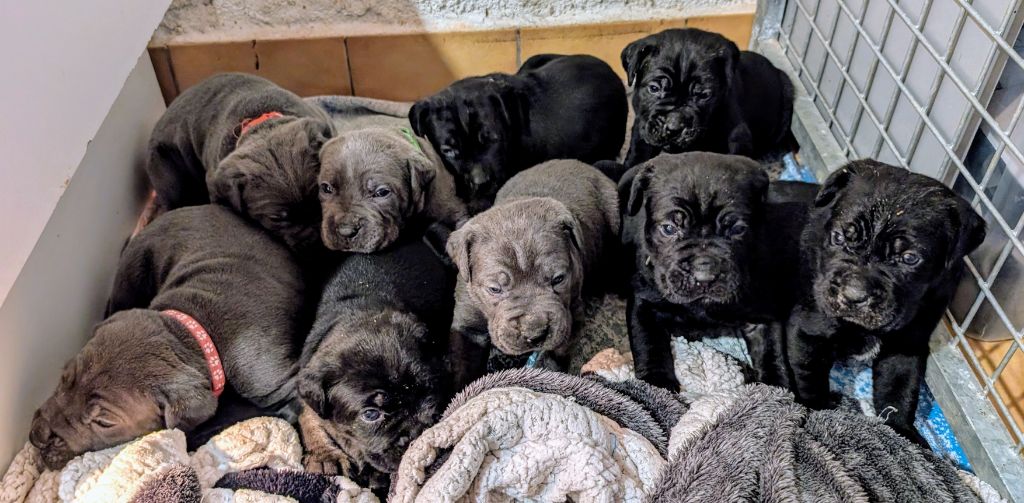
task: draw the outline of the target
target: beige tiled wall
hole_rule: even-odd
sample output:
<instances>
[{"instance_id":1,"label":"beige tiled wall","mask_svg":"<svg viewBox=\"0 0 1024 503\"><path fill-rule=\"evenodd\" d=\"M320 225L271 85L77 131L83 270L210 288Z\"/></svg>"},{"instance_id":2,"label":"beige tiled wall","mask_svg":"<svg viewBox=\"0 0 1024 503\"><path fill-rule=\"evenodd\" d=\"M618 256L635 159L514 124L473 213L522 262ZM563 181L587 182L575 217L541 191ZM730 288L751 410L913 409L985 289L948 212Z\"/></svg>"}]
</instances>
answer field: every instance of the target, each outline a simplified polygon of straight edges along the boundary
<instances>
[{"instance_id":1,"label":"beige tiled wall","mask_svg":"<svg viewBox=\"0 0 1024 503\"><path fill-rule=\"evenodd\" d=\"M719 32L746 48L750 34L754 13L735 14L637 22L466 32L381 35L273 40L254 40L150 47L150 53L165 99L169 102L183 90L216 72L239 71L264 76L303 96L323 94L348 94L398 100L414 100L437 91L457 79L494 72L514 72L521 61L539 53L592 54L606 61L623 77L619 54L625 45L648 34L675 27L693 27Z\"/></svg>"}]
</instances>

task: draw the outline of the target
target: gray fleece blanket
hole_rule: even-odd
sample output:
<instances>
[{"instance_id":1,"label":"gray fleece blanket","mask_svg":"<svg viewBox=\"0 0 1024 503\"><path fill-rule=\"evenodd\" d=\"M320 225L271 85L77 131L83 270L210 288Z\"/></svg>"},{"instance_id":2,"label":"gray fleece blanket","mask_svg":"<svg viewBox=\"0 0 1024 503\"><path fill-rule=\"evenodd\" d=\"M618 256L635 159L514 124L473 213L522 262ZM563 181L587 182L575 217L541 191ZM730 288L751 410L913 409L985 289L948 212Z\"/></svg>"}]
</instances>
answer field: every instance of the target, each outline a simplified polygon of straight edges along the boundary
<instances>
[{"instance_id":1,"label":"gray fleece blanket","mask_svg":"<svg viewBox=\"0 0 1024 503\"><path fill-rule=\"evenodd\" d=\"M794 402L792 395L781 389L754 383L731 392L693 397L689 409L672 431L669 462L652 494L652 501L679 502L707 502L752 501L775 502L866 502L870 501L929 502L975 502L983 500L969 485L977 487L977 479L956 469L947 461L901 437L876 418L836 411L812 411Z\"/></svg>"}]
</instances>

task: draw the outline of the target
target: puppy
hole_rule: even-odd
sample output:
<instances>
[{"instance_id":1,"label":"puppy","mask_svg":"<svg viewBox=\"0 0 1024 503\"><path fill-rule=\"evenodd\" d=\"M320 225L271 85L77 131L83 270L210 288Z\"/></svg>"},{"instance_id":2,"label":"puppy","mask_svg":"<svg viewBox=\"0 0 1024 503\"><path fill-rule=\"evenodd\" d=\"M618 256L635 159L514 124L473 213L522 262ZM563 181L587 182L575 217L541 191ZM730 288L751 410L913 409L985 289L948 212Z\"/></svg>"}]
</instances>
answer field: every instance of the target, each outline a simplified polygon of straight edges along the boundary
<instances>
[{"instance_id":1,"label":"puppy","mask_svg":"<svg viewBox=\"0 0 1024 503\"><path fill-rule=\"evenodd\" d=\"M768 203L769 179L759 164L742 156L696 152L681 154L663 154L628 171L620 186L620 193L628 194L622 237L627 249L633 252L636 268L632 282L633 290L627 302L627 328L637 376L649 383L674 390L678 388L671 359L670 336L684 336L690 341L719 334L722 328L743 328L749 324L768 325L757 330L744 330L757 380L782 385L787 377L783 349L782 324L797 299L799 251L797 244L814 191L785 188ZM786 201L786 193L796 197Z\"/></svg>"},{"instance_id":2,"label":"puppy","mask_svg":"<svg viewBox=\"0 0 1024 503\"><path fill-rule=\"evenodd\" d=\"M245 74L219 74L191 87L174 100L154 128L149 146L150 156L146 169L161 211L213 202L224 204L267 230L295 250L304 250L319 245L320 210L317 198L318 153L324 142L332 136L334 126L323 111L265 79Z\"/></svg>"},{"instance_id":3,"label":"puppy","mask_svg":"<svg viewBox=\"0 0 1024 503\"><path fill-rule=\"evenodd\" d=\"M508 178L522 170L551 159L578 159L587 163L616 158L623 142L628 107L622 82L608 65L595 57L583 55L569 56L547 54L530 57L514 75L494 74L460 80L438 93L417 102L410 111L409 118L416 133L427 138L441 154L445 167L455 176L457 195L468 203L472 214L490 207L497 191Z\"/></svg>"},{"instance_id":4,"label":"puppy","mask_svg":"<svg viewBox=\"0 0 1024 503\"><path fill-rule=\"evenodd\" d=\"M830 176L815 199L810 219L801 239L802 254L803 296L793 312L787 331L788 358L793 370L793 390L800 401L815 408L831 407L828 374L835 360L850 357L872 361L875 409L898 433L924 444L913 427L920 385L925 371L930 338L958 284L963 270L962 258L983 243L986 231L983 220L962 198L934 179L871 160L853 161Z\"/></svg>"},{"instance_id":5,"label":"puppy","mask_svg":"<svg viewBox=\"0 0 1024 503\"><path fill-rule=\"evenodd\" d=\"M456 289L452 339L457 387L483 374L491 344L504 353L514 355L543 350L564 361L581 317L583 290L593 286L600 266L610 256L620 225L617 197L613 183L594 168L579 161L557 160L544 163L515 175L498 193L495 206L471 219L449 237L447 251L459 271Z\"/></svg>"},{"instance_id":6,"label":"puppy","mask_svg":"<svg viewBox=\"0 0 1024 503\"><path fill-rule=\"evenodd\" d=\"M420 219L439 222L452 229L468 217L465 205L456 195L453 177L444 168L441 160L427 140L415 137L408 128L367 128L342 134L326 143L320 153L322 166L319 177L320 200L323 214L321 231L324 244L334 250L370 253L392 245L409 221Z\"/></svg>"},{"instance_id":7,"label":"puppy","mask_svg":"<svg viewBox=\"0 0 1024 503\"><path fill-rule=\"evenodd\" d=\"M629 85L634 87L633 104L635 119L625 166L631 167L666 152L706 151L742 155L758 158L791 150L796 144L790 130L793 102L793 87L787 76L759 54L739 50L734 43L720 35L696 29L670 29L638 40L628 45L621 54Z\"/></svg>"},{"instance_id":8,"label":"puppy","mask_svg":"<svg viewBox=\"0 0 1024 503\"><path fill-rule=\"evenodd\" d=\"M35 413L29 440L40 449L46 466L57 470L76 455L113 446L158 429L177 428L187 432L215 414L219 394L226 385L259 407L282 410L292 406L299 346L294 339L308 329L303 324L304 282L287 249L222 206L206 205L175 210L160 216L127 244L120 261L108 309L112 314L96 327L85 347L65 365L58 388Z\"/></svg>"},{"instance_id":9,"label":"puppy","mask_svg":"<svg viewBox=\"0 0 1024 503\"><path fill-rule=\"evenodd\" d=\"M389 474L394 473L408 443L436 421L448 397L450 388L444 368L443 355L453 308L454 271L446 267L433 249L420 240L404 237L388 250L372 255L357 254L345 258L327 282L312 331L304 347L298 389L305 407L299 418L306 453L304 463L308 471L344 474L376 490L387 489Z\"/></svg>"}]
</instances>

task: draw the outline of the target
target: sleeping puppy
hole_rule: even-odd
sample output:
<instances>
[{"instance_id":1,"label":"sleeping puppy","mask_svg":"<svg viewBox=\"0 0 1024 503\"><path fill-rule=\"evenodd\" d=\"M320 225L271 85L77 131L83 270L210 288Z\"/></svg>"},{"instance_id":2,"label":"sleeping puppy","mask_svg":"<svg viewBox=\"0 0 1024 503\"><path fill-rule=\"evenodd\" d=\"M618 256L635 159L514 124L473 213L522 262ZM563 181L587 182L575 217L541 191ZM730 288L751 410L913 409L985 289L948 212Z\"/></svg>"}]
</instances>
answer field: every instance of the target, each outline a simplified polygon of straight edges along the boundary
<instances>
[{"instance_id":1,"label":"sleeping puppy","mask_svg":"<svg viewBox=\"0 0 1024 503\"><path fill-rule=\"evenodd\" d=\"M385 248L394 242L410 221L421 220L439 222L452 229L467 217L466 205L456 196L453 177L444 168L441 160L427 140L415 137L408 128L367 128L341 134L324 145L320 154L322 164L319 179L320 200L323 214L321 231L324 245L333 250L369 253Z\"/></svg>"},{"instance_id":2,"label":"sleeping puppy","mask_svg":"<svg viewBox=\"0 0 1024 503\"><path fill-rule=\"evenodd\" d=\"M315 325L304 346L298 389L305 406L299 421L306 453L304 463L308 471L343 474L378 491L387 488L389 475L395 472L407 444L437 420L449 395L450 386L444 371L443 355L453 307L454 271L446 267L434 250L416 236L402 237L392 248L376 254L355 254L344 259L329 279L319 305Z\"/></svg>"},{"instance_id":3,"label":"sleeping puppy","mask_svg":"<svg viewBox=\"0 0 1024 503\"><path fill-rule=\"evenodd\" d=\"M157 204L161 211L213 201L227 206L264 228L295 250L305 250L319 244L320 209L317 198L318 153L324 142L332 136L333 126L324 111L263 78L244 74L219 74L191 87L174 100L154 128L149 147L150 157L146 170L157 195Z\"/></svg>"},{"instance_id":4,"label":"sleeping puppy","mask_svg":"<svg viewBox=\"0 0 1024 503\"><path fill-rule=\"evenodd\" d=\"M759 54L739 50L733 42L718 34L690 28L667 30L638 40L628 45L620 54L629 85L634 86L633 103L635 118L625 165L631 167L665 152L673 153L700 151L735 154L758 158L787 151L796 145L790 131L793 102L793 87L787 76Z\"/></svg>"},{"instance_id":5,"label":"sleeping puppy","mask_svg":"<svg viewBox=\"0 0 1024 503\"><path fill-rule=\"evenodd\" d=\"M456 386L462 386L483 374L491 345L506 354L518 355L541 350L551 352L557 361L566 357L581 319L582 297L585 288L591 290L603 264L612 252L620 225L617 197L613 183L593 167L572 159L547 162L519 173L498 192L495 206L471 219L449 237L447 249L459 272L455 295L456 306L452 326L452 348Z\"/></svg>"},{"instance_id":6,"label":"sleeping puppy","mask_svg":"<svg viewBox=\"0 0 1024 503\"><path fill-rule=\"evenodd\" d=\"M757 380L773 384L785 384L787 376L783 350L782 324L795 302L799 256L797 244L814 191L787 186L768 202L770 189L767 175L758 163L740 156L699 152L679 154L663 154L630 170L620 185L620 193L628 194L622 237L627 249L634 252L636 270L633 277L633 291L627 302L627 328L637 376L652 384L674 390L679 386L674 374L670 341L672 336L682 336L690 340L716 336L724 328L742 329L749 324L766 325L757 330L744 330Z\"/></svg>"},{"instance_id":7,"label":"sleeping puppy","mask_svg":"<svg viewBox=\"0 0 1024 503\"><path fill-rule=\"evenodd\" d=\"M122 254L108 307L109 317L97 326L83 349L65 365L58 388L35 413L29 440L40 449L47 468L58 469L78 454L110 447L159 429L177 428L187 432L215 414L220 393L226 385L261 408L285 410L294 406L294 379L299 348L296 338L308 329L303 323L304 280L287 249L222 206L208 205L173 210L159 217L128 243Z\"/></svg>"},{"instance_id":8,"label":"sleeping puppy","mask_svg":"<svg viewBox=\"0 0 1024 503\"><path fill-rule=\"evenodd\" d=\"M874 409L896 430L910 439L924 443L913 427L920 385L925 371L930 339L964 271L962 259L981 244L986 234L983 219L963 200L937 180L871 160L853 161L830 176L817 195L807 228L801 237L803 297L794 310L787 331L788 355L794 377L793 390L800 401L814 408L831 407L828 378L833 362L850 357L873 362Z\"/></svg>"},{"instance_id":9,"label":"sleeping puppy","mask_svg":"<svg viewBox=\"0 0 1024 503\"><path fill-rule=\"evenodd\" d=\"M569 56L547 54L530 57L514 75L494 74L460 80L438 93L417 102L410 111L409 118L416 133L427 138L441 154L446 168L455 176L457 194L469 204L471 212L476 213L490 206L497 191L508 178L522 170L551 159L578 159L587 163L616 158L623 142L628 107L622 82L608 65L595 57L584 55Z\"/></svg>"}]
</instances>

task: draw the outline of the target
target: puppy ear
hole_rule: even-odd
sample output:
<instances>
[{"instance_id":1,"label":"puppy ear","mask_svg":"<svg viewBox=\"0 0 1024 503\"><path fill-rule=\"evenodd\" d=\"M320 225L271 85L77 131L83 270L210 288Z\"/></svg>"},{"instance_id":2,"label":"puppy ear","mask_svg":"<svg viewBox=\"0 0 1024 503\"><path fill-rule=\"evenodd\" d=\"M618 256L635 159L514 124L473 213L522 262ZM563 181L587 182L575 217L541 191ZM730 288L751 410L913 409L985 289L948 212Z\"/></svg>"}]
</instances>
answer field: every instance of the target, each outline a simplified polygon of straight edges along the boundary
<instances>
[{"instance_id":1,"label":"puppy ear","mask_svg":"<svg viewBox=\"0 0 1024 503\"><path fill-rule=\"evenodd\" d=\"M634 217L640 210L644 203L645 196L654 172L654 165L649 161L637 167L636 171L632 178L627 206L627 214Z\"/></svg>"},{"instance_id":2,"label":"puppy ear","mask_svg":"<svg viewBox=\"0 0 1024 503\"><path fill-rule=\"evenodd\" d=\"M214 415L216 408L217 401L211 398L211 391L204 386L208 381L206 376L199 376L203 385L190 378L185 378L186 382L181 382L182 378L178 376L170 382L162 385L160 390L156 393L156 402L162 412L165 429L177 428L186 431L191 430Z\"/></svg>"},{"instance_id":3,"label":"puppy ear","mask_svg":"<svg viewBox=\"0 0 1024 503\"><path fill-rule=\"evenodd\" d=\"M825 207L833 203L835 199L841 191L845 189L856 172L850 163L830 175L821 187L813 202L815 207Z\"/></svg>"},{"instance_id":4,"label":"puppy ear","mask_svg":"<svg viewBox=\"0 0 1024 503\"><path fill-rule=\"evenodd\" d=\"M464 276L467 282L472 282L472 272L470 262L471 255L471 250L475 237L469 222L466 225L451 233L448 239L446 247L449 256L459 271L459 274Z\"/></svg>"},{"instance_id":5,"label":"puppy ear","mask_svg":"<svg viewBox=\"0 0 1024 503\"><path fill-rule=\"evenodd\" d=\"M561 230L566 236L566 238L577 251L581 251L579 240L579 236L581 235L581 230L578 222L571 214L564 218L560 223Z\"/></svg>"},{"instance_id":6,"label":"puppy ear","mask_svg":"<svg viewBox=\"0 0 1024 503\"><path fill-rule=\"evenodd\" d=\"M314 152L319 153L324 144L334 136L334 131L333 126L330 121L311 119L307 127L307 132L309 139L310 149Z\"/></svg>"},{"instance_id":7,"label":"puppy ear","mask_svg":"<svg viewBox=\"0 0 1024 503\"><path fill-rule=\"evenodd\" d=\"M953 196L957 198L954 222L958 223L958 232L956 244L947 260L946 267L950 268L957 262L980 246L984 240L987 233L985 221L970 205L967 201L958 196Z\"/></svg>"},{"instance_id":8,"label":"puppy ear","mask_svg":"<svg viewBox=\"0 0 1024 503\"><path fill-rule=\"evenodd\" d=\"M644 38L633 42L626 46L621 53L621 61L627 75L627 85L632 87L640 73L640 69L648 57L652 54L655 47L647 38Z\"/></svg>"},{"instance_id":9,"label":"puppy ear","mask_svg":"<svg viewBox=\"0 0 1024 503\"><path fill-rule=\"evenodd\" d=\"M423 155L418 154L406 160L409 175L411 206L417 214L424 210L426 203L426 194L436 174L429 160Z\"/></svg>"},{"instance_id":10,"label":"puppy ear","mask_svg":"<svg viewBox=\"0 0 1024 503\"><path fill-rule=\"evenodd\" d=\"M323 370L320 365L311 362L299 375L297 381L297 392L299 396L316 414L322 418L326 418L330 412L323 384Z\"/></svg>"},{"instance_id":11,"label":"puppy ear","mask_svg":"<svg viewBox=\"0 0 1024 503\"><path fill-rule=\"evenodd\" d=\"M244 191L247 181L246 175L233 159L229 156L220 163L217 169L208 180L208 189L211 202L225 205L242 214L246 214Z\"/></svg>"},{"instance_id":12,"label":"puppy ear","mask_svg":"<svg viewBox=\"0 0 1024 503\"><path fill-rule=\"evenodd\" d=\"M507 127L512 130L521 129L526 129L526 120L528 115L525 109L525 101L519 93L511 88L505 88L499 93L489 96L489 99L494 107L500 111Z\"/></svg>"},{"instance_id":13,"label":"puppy ear","mask_svg":"<svg viewBox=\"0 0 1024 503\"><path fill-rule=\"evenodd\" d=\"M724 74L728 88L732 90L739 89L741 84L738 70L740 65L739 60L740 56L740 52L736 44L731 41L727 41L727 46L719 56L722 60Z\"/></svg>"},{"instance_id":14,"label":"puppy ear","mask_svg":"<svg viewBox=\"0 0 1024 503\"><path fill-rule=\"evenodd\" d=\"M428 117L429 112L427 103L423 101L417 101L410 109L408 116L412 129L417 136L427 137Z\"/></svg>"},{"instance_id":15,"label":"puppy ear","mask_svg":"<svg viewBox=\"0 0 1024 503\"><path fill-rule=\"evenodd\" d=\"M752 176L750 180L752 190L757 196L759 201L763 202L767 200L768 190L770 182L767 172L758 164L756 162L752 162Z\"/></svg>"}]
</instances>

